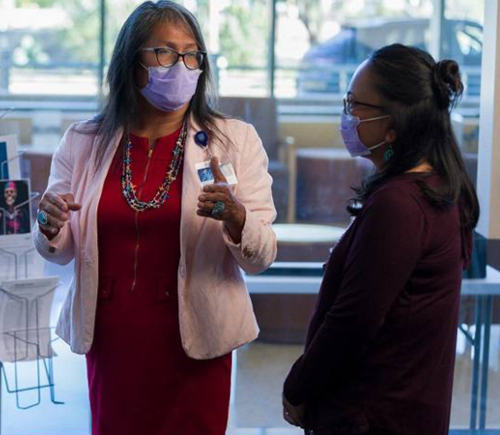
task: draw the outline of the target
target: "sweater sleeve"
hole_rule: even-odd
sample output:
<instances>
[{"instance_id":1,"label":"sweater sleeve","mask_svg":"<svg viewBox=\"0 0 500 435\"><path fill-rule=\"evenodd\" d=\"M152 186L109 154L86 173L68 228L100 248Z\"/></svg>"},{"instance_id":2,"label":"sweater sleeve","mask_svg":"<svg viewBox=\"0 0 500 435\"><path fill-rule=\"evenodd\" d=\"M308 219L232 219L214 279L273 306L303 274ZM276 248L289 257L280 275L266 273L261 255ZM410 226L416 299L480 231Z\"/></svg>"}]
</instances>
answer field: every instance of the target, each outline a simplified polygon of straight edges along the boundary
<instances>
[{"instance_id":1,"label":"sweater sleeve","mask_svg":"<svg viewBox=\"0 0 500 435\"><path fill-rule=\"evenodd\" d=\"M365 351L383 324L391 306L406 284L422 253L426 228L424 215L415 199L402 189L394 186L375 193L366 204L361 215L346 258L339 292L312 341L304 353L294 365L285 383L284 394L291 403L297 405L305 402L321 393L328 386L334 386L341 381L345 374L362 360Z\"/></svg>"}]
</instances>

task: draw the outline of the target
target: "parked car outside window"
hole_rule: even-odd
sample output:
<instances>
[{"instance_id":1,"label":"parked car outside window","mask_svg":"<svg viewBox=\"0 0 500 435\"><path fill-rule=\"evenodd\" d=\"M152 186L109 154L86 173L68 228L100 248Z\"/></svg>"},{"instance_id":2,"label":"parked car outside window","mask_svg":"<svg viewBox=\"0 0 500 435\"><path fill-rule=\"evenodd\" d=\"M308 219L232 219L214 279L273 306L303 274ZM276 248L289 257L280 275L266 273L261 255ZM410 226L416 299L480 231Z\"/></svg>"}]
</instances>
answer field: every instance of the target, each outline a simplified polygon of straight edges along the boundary
<instances>
[{"instance_id":1,"label":"parked car outside window","mask_svg":"<svg viewBox=\"0 0 500 435\"><path fill-rule=\"evenodd\" d=\"M334 94L343 94L357 66L363 61L375 50L386 45L397 43L413 46L429 51L431 36L430 19L401 19L395 20L375 19L367 21L358 21L352 24L345 24L336 36L311 48L302 59L297 79L297 93L299 97L311 97L315 95ZM465 20L444 20L443 25L442 50L442 57L456 60L461 65L467 89L466 96L479 96L480 90L480 71L482 48L483 28L478 22Z\"/></svg>"}]
</instances>

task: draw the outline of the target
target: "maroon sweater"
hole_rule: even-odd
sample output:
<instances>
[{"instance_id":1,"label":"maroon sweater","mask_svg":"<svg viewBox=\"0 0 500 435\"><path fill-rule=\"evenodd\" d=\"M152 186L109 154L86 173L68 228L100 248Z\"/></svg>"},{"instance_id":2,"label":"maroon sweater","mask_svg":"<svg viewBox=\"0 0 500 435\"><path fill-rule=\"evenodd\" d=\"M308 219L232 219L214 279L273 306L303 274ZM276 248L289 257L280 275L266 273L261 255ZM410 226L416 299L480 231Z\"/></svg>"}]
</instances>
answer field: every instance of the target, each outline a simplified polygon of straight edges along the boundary
<instances>
[{"instance_id":1,"label":"maroon sweater","mask_svg":"<svg viewBox=\"0 0 500 435\"><path fill-rule=\"evenodd\" d=\"M462 269L471 257L472 234L460 230L459 210L457 205L440 212L428 202L415 181L419 178L434 186L440 183L439 176L410 173L395 177L371 195L361 212L336 246L329 259L308 334L305 352L294 365L285 383L284 394L292 404L306 404L306 426L316 430L332 429L346 433L363 433L367 430L388 435L443 435L448 434Z\"/></svg>"}]
</instances>

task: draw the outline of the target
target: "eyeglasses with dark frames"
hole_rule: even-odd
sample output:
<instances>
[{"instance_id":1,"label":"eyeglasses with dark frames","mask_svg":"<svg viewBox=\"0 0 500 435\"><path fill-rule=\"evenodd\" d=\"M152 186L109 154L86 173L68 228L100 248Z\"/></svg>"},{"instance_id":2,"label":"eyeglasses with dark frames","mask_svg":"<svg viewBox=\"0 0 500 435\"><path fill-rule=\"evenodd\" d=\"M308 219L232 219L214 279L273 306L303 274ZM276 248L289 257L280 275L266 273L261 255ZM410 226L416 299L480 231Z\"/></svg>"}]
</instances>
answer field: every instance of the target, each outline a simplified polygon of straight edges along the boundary
<instances>
[{"instance_id":1,"label":"eyeglasses with dark frames","mask_svg":"<svg viewBox=\"0 0 500 435\"><path fill-rule=\"evenodd\" d=\"M185 65L188 69L193 70L199 69L203 64L206 56L206 52L196 50L183 53L180 53L168 47L149 47L145 48L142 48L141 51L154 52L157 61L160 66L168 68L173 66L182 58Z\"/></svg>"},{"instance_id":2,"label":"eyeglasses with dark frames","mask_svg":"<svg viewBox=\"0 0 500 435\"><path fill-rule=\"evenodd\" d=\"M380 110L385 110L382 106L366 103L355 100L352 97L352 95L348 94L347 95L343 97L343 107L344 113L351 115L352 115L352 111L357 107L355 106L362 106L379 109Z\"/></svg>"}]
</instances>

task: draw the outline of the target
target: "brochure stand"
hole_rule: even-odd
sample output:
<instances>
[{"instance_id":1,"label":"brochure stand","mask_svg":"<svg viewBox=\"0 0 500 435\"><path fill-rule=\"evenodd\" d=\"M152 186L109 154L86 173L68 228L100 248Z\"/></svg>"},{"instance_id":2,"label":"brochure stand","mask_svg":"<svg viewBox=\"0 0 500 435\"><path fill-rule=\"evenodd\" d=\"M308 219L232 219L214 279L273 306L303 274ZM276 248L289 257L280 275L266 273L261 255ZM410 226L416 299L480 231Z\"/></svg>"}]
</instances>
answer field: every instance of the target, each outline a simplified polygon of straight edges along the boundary
<instances>
[{"instance_id":1,"label":"brochure stand","mask_svg":"<svg viewBox=\"0 0 500 435\"><path fill-rule=\"evenodd\" d=\"M5 179L10 178L5 175L9 173L9 164L15 161L16 160L20 160L20 158L27 152L23 151L17 151L17 155L14 156L0 163L0 179Z\"/></svg>"},{"instance_id":2,"label":"brochure stand","mask_svg":"<svg viewBox=\"0 0 500 435\"><path fill-rule=\"evenodd\" d=\"M41 388L50 388L51 399L53 403L62 403L55 400L55 393L54 374L52 358L56 356L51 344L59 338L52 338L53 327L42 326L39 321L38 312L30 313L31 309L37 310L41 299L45 297L53 298L49 294L54 292L55 287L33 300L10 294L0 287L0 292L7 294L9 298L12 298L25 314L24 321L29 324L29 317L36 318L38 323L33 327L8 331L4 331L2 339L5 343L4 350L7 357L0 361L0 383L5 382L7 392L16 395L16 405L18 409L29 409L41 403ZM20 375L20 362L36 361L36 381L34 386L21 386ZM36 400L31 403L22 403L22 392L36 391ZM4 365L7 361L13 364L13 371L7 371ZM42 363L45 374L46 380L42 381ZM13 383L9 378L13 373Z\"/></svg>"},{"instance_id":3,"label":"brochure stand","mask_svg":"<svg viewBox=\"0 0 500 435\"><path fill-rule=\"evenodd\" d=\"M41 404L41 390L49 387L51 401L55 404L64 404L55 398L55 387L53 359L56 355L51 344L59 338L53 338L53 327L49 326L50 318L50 310L54 294L59 282L59 277L45 277L43 278L19 279L3 282L0 286L0 310L3 321L0 326L0 435L1 427L2 383L5 383L7 393L16 395L16 408L23 410L29 409ZM21 362L35 362L35 374L31 369L29 375L31 385L22 385L20 378ZM5 363L11 363L10 371L6 369ZM25 399L29 393L30 400Z\"/></svg>"},{"instance_id":4,"label":"brochure stand","mask_svg":"<svg viewBox=\"0 0 500 435\"><path fill-rule=\"evenodd\" d=\"M17 409L25 410L38 406L42 401L42 389L49 389L51 402L55 404L64 404L56 399L53 357L56 355L51 345L59 338L54 336L54 328L50 326L50 312L55 291L59 283L59 277L48 277L34 278L29 275L36 275L30 267L34 265L33 257L35 249L32 242L30 232L26 233L26 229L16 232L19 227L14 226L7 235L7 227L3 219L0 240L0 435L2 431L2 403L3 383L7 393L15 395ZM4 174L8 174L9 164L20 157L21 153L0 164L0 179L5 179ZM35 192L29 193L28 183L28 198L20 203L15 205L14 209L24 208L40 195ZM8 211L0 207L1 214ZM35 363L30 365L20 364L24 362Z\"/></svg>"}]
</instances>

